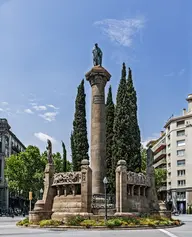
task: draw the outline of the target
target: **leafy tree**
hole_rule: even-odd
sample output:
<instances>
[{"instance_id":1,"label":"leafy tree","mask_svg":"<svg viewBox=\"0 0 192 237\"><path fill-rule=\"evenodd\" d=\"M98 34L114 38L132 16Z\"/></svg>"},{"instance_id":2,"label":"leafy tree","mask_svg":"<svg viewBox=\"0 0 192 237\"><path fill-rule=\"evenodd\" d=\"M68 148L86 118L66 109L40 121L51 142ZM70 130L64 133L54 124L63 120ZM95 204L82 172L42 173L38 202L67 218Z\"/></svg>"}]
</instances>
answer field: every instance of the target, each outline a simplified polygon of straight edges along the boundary
<instances>
[{"instance_id":1,"label":"leafy tree","mask_svg":"<svg viewBox=\"0 0 192 237\"><path fill-rule=\"evenodd\" d=\"M167 178L167 173L166 169L160 168L156 168L155 171L155 179L156 187L157 191L162 185L163 187L163 183L165 183Z\"/></svg>"},{"instance_id":2,"label":"leafy tree","mask_svg":"<svg viewBox=\"0 0 192 237\"><path fill-rule=\"evenodd\" d=\"M132 171L141 171L141 151L140 153L141 144L140 131L138 123L137 114L137 97L132 78L132 72L130 68L129 69L127 83L127 102L128 114L127 112L128 119L127 117L128 124L127 128L129 129L129 143L127 147L128 149L129 158L127 162L128 166L128 169Z\"/></svg>"},{"instance_id":3,"label":"leafy tree","mask_svg":"<svg viewBox=\"0 0 192 237\"><path fill-rule=\"evenodd\" d=\"M22 195L26 198L28 198L28 195L29 191L33 191L33 196L36 200L39 196L39 190L44 187L43 186L43 181L45 165L45 160L40 154L40 152L38 148L34 146L28 146L26 150L25 151L15 155L11 155L10 157L6 159L6 164L5 173L9 181L8 183L9 185L10 191L14 193L21 192L22 190Z\"/></svg>"},{"instance_id":4,"label":"leafy tree","mask_svg":"<svg viewBox=\"0 0 192 237\"><path fill-rule=\"evenodd\" d=\"M79 171L81 166L81 161L84 159L89 159L88 153L89 145L88 146L87 131L86 118L85 99L86 97L84 87L84 81L83 79L78 87L78 90L75 103L75 112L73 124L73 131L72 135L71 140L73 147L72 153L73 169L75 171Z\"/></svg>"},{"instance_id":5,"label":"leafy tree","mask_svg":"<svg viewBox=\"0 0 192 237\"><path fill-rule=\"evenodd\" d=\"M108 188L109 186L109 192L113 192L115 180L115 173L113 167L112 169L113 164L112 159L112 153L113 137L113 133L114 115L114 111L115 109L112 96L112 92L111 85L109 88L106 105L106 160L107 172L107 176L109 179L109 183Z\"/></svg>"}]
</instances>

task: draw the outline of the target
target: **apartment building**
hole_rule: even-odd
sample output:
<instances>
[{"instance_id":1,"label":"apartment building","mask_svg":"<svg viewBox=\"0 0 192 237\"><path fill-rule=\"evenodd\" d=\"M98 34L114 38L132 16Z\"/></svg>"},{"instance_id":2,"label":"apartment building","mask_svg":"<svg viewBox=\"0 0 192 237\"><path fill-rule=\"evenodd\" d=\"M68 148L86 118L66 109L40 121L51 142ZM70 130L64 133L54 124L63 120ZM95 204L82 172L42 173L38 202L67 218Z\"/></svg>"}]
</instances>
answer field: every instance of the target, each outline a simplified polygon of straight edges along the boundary
<instances>
[{"instance_id":1,"label":"apartment building","mask_svg":"<svg viewBox=\"0 0 192 237\"><path fill-rule=\"evenodd\" d=\"M171 117L164 126L165 130L161 137L155 143L152 147L154 154L154 167L156 168L161 166L166 167L167 171L167 182L166 186L167 194L167 201L172 203L172 207L179 209L182 205L184 208L184 212L186 212L188 206L192 204L192 93L187 98L188 105L188 109L183 109L182 115L177 117Z\"/></svg>"},{"instance_id":2,"label":"apartment building","mask_svg":"<svg viewBox=\"0 0 192 237\"><path fill-rule=\"evenodd\" d=\"M152 150L154 155L154 167L155 169L159 168L167 170L166 153L166 136L165 132L161 131L160 136L157 140L153 140L148 143L147 146L152 146ZM167 181L166 179L163 183L162 181L162 186L158 188L158 199L161 200L166 200L167 196Z\"/></svg>"},{"instance_id":3,"label":"apartment building","mask_svg":"<svg viewBox=\"0 0 192 237\"><path fill-rule=\"evenodd\" d=\"M7 209L9 206L9 199L8 184L4 174L5 162L6 157L8 157L13 154L16 154L20 152L25 150L25 147L21 142L11 130L11 128L6 119L2 118L1 120L0 118L0 208L3 209Z\"/></svg>"}]
</instances>

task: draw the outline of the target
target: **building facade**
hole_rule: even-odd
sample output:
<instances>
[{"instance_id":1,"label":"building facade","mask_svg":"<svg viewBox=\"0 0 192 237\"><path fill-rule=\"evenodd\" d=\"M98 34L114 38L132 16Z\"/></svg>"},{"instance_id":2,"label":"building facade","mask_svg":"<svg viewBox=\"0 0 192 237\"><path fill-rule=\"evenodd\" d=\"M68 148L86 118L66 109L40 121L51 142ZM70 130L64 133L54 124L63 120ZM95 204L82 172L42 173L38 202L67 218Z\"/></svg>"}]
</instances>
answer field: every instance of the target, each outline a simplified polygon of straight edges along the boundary
<instances>
[{"instance_id":1,"label":"building facade","mask_svg":"<svg viewBox=\"0 0 192 237\"><path fill-rule=\"evenodd\" d=\"M162 169L166 170L167 169L166 152L166 136L165 132L161 131L160 137L158 139L150 141L147 145L148 146L152 146L152 150L154 155L154 168L157 169ZM158 187L158 199L161 200L165 201L167 198L167 180L165 179L162 183L160 187Z\"/></svg>"},{"instance_id":2,"label":"building facade","mask_svg":"<svg viewBox=\"0 0 192 237\"><path fill-rule=\"evenodd\" d=\"M167 168L167 181L165 189L167 193L167 201L171 204L173 209L182 209L185 213L188 207L192 205L192 94L190 94L187 99L188 103L188 109L183 109L182 115L177 117L172 116L167 122L164 126L165 130L161 137L158 139L152 147L154 154L154 168Z\"/></svg>"},{"instance_id":3,"label":"building facade","mask_svg":"<svg viewBox=\"0 0 192 237\"><path fill-rule=\"evenodd\" d=\"M9 198L8 183L5 177L4 171L5 165L5 159L10 156L10 155L19 153L20 152L25 150L25 147L21 142L15 135L11 130L11 128L6 119L0 119L0 208L3 209L8 209L9 205Z\"/></svg>"}]
</instances>

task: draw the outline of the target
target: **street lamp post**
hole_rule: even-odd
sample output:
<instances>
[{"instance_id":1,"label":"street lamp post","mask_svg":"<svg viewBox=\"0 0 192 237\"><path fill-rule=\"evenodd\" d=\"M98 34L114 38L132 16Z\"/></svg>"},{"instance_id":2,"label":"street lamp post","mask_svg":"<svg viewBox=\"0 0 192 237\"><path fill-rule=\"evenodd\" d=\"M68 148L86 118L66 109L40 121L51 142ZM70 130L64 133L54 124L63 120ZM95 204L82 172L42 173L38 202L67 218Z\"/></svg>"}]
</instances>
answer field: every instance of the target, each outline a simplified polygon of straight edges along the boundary
<instances>
[{"instance_id":1,"label":"street lamp post","mask_svg":"<svg viewBox=\"0 0 192 237\"><path fill-rule=\"evenodd\" d=\"M105 221L107 221L107 187L108 181L106 177L104 177L103 181L104 185L105 197Z\"/></svg>"}]
</instances>

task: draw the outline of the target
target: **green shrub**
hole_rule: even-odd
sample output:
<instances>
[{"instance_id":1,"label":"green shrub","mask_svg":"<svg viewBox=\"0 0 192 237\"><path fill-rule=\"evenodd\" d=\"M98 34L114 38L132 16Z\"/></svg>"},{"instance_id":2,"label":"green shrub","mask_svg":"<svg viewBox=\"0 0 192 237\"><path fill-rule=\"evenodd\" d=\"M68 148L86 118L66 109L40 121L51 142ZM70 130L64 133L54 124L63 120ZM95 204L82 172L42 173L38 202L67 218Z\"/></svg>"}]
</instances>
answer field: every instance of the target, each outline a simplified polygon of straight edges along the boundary
<instances>
[{"instance_id":1,"label":"green shrub","mask_svg":"<svg viewBox=\"0 0 192 237\"><path fill-rule=\"evenodd\" d=\"M85 220L80 223L81 226L85 226L86 228L90 228L92 226L96 226L100 224L94 220Z\"/></svg>"},{"instance_id":2,"label":"green shrub","mask_svg":"<svg viewBox=\"0 0 192 237\"><path fill-rule=\"evenodd\" d=\"M74 226L79 226L81 222L82 222L86 219L81 216L71 216L73 217L69 217L67 220L67 225Z\"/></svg>"},{"instance_id":3,"label":"green shrub","mask_svg":"<svg viewBox=\"0 0 192 237\"><path fill-rule=\"evenodd\" d=\"M127 222L128 226L130 224L139 225L140 223L140 218L135 216L136 217L130 217L132 216L123 218L123 221Z\"/></svg>"},{"instance_id":4,"label":"green shrub","mask_svg":"<svg viewBox=\"0 0 192 237\"><path fill-rule=\"evenodd\" d=\"M63 222L54 220L48 219L50 220L41 220L39 223L40 227L53 226L58 226L62 224L62 223Z\"/></svg>"},{"instance_id":5,"label":"green shrub","mask_svg":"<svg viewBox=\"0 0 192 237\"><path fill-rule=\"evenodd\" d=\"M29 224L29 218L26 218L18 222L17 223L16 225L19 226L28 226Z\"/></svg>"},{"instance_id":6,"label":"green shrub","mask_svg":"<svg viewBox=\"0 0 192 237\"><path fill-rule=\"evenodd\" d=\"M187 214L192 214L192 206L190 204L187 209Z\"/></svg>"},{"instance_id":7,"label":"green shrub","mask_svg":"<svg viewBox=\"0 0 192 237\"><path fill-rule=\"evenodd\" d=\"M121 226L123 222L122 219L116 219L118 218L114 219L111 219L106 222L106 226L110 228L117 227L117 226Z\"/></svg>"}]
</instances>

